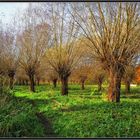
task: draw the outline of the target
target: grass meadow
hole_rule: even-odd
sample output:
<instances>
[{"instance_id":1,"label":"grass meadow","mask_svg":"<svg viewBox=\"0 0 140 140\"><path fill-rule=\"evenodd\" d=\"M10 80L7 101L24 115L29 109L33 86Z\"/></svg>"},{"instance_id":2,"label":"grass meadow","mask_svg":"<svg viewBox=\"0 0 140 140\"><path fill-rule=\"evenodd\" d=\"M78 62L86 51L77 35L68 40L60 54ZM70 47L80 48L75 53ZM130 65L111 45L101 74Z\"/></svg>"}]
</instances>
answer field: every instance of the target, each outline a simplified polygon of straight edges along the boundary
<instances>
[{"instance_id":1,"label":"grass meadow","mask_svg":"<svg viewBox=\"0 0 140 140\"><path fill-rule=\"evenodd\" d=\"M122 86L121 91L121 103L111 103L106 101L106 86L104 86L102 92L97 92L97 85L86 85L85 90L81 90L80 85L69 85L69 92L68 96L61 96L60 91L60 85L55 88L51 85L41 85L36 87L36 93L31 93L28 86L15 86L13 90L8 94L2 94L0 110L0 136L3 137L66 137L81 137L79 138L88 137L124 137L140 137L140 86L131 87L131 93L126 95L125 93L124 86Z\"/></svg>"}]
</instances>

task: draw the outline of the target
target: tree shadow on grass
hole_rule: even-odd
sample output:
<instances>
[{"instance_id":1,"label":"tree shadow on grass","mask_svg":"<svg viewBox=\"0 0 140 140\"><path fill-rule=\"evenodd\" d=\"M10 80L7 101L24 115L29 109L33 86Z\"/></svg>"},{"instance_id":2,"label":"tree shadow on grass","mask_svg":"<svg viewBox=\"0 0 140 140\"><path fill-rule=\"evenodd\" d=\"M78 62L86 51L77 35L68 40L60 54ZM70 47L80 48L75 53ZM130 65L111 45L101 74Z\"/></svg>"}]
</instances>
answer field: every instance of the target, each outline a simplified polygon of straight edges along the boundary
<instances>
[{"instance_id":1,"label":"tree shadow on grass","mask_svg":"<svg viewBox=\"0 0 140 140\"><path fill-rule=\"evenodd\" d=\"M132 99L140 99L140 94L130 94L126 95L122 95L121 98Z\"/></svg>"},{"instance_id":2,"label":"tree shadow on grass","mask_svg":"<svg viewBox=\"0 0 140 140\"><path fill-rule=\"evenodd\" d=\"M131 87L129 95L130 94L137 94L135 93L140 94L140 87ZM121 90L121 93L125 95L126 93L125 89L123 87Z\"/></svg>"},{"instance_id":3,"label":"tree shadow on grass","mask_svg":"<svg viewBox=\"0 0 140 140\"><path fill-rule=\"evenodd\" d=\"M87 89L83 90L79 89L80 90L76 89L78 90L69 89L69 94L78 95L82 95L80 94L85 95L90 95L92 91L93 90Z\"/></svg>"},{"instance_id":4,"label":"tree shadow on grass","mask_svg":"<svg viewBox=\"0 0 140 140\"><path fill-rule=\"evenodd\" d=\"M38 104L48 104L49 99L30 99L25 96L23 97L15 97L19 99L18 100L27 102L33 104L33 105Z\"/></svg>"},{"instance_id":5,"label":"tree shadow on grass","mask_svg":"<svg viewBox=\"0 0 140 140\"><path fill-rule=\"evenodd\" d=\"M77 97L77 96L83 99L101 99L101 96L99 95L95 95L85 94L87 95L83 94L78 94L80 95L69 95L73 97Z\"/></svg>"},{"instance_id":6,"label":"tree shadow on grass","mask_svg":"<svg viewBox=\"0 0 140 140\"><path fill-rule=\"evenodd\" d=\"M66 109L61 109L62 112L70 112L81 111L85 111L85 110L89 111L93 112L91 111L96 111L98 112L100 110L105 111L105 112L109 110L109 111L113 110L112 111L122 110L126 110L130 108L132 108L134 110L140 106L140 103L138 102L131 102L127 101L123 101L119 103L116 103L104 102L89 104L84 104L74 105Z\"/></svg>"},{"instance_id":7,"label":"tree shadow on grass","mask_svg":"<svg viewBox=\"0 0 140 140\"><path fill-rule=\"evenodd\" d=\"M76 91L74 90L78 91L77 90L80 91L81 91L80 87L70 87L67 89L72 90Z\"/></svg>"}]
</instances>

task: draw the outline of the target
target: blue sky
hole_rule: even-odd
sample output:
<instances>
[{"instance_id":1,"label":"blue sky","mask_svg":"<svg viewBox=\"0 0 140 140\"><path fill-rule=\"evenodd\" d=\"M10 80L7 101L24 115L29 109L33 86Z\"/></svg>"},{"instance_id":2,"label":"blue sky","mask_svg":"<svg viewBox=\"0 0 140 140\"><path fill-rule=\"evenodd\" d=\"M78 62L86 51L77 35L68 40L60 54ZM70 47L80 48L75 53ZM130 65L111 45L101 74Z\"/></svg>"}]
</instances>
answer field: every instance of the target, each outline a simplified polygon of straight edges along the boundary
<instances>
[{"instance_id":1,"label":"blue sky","mask_svg":"<svg viewBox=\"0 0 140 140\"><path fill-rule=\"evenodd\" d=\"M26 2L1 2L0 5L0 15L3 15L1 16L0 16L0 20L1 18L4 23L9 23L12 17L18 10L23 11L28 5L28 3Z\"/></svg>"}]
</instances>

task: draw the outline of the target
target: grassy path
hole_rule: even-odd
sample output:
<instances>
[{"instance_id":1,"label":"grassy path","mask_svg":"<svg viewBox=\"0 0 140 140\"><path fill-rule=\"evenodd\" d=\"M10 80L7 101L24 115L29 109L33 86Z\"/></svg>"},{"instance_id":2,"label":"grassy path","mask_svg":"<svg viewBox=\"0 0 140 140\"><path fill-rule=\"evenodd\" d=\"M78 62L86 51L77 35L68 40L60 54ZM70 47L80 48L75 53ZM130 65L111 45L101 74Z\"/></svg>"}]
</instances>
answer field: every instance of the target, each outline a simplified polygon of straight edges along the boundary
<instances>
[{"instance_id":1,"label":"grassy path","mask_svg":"<svg viewBox=\"0 0 140 140\"><path fill-rule=\"evenodd\" d=\"M41 112L37 111L36 113L37 119L38 117L40 124L41 122L44 127L45 131L44 132L47 138L48 137L54 137L55 135L55 134L52 129L52 125L49 119L47 119L45 115ZM31 103L33 107L37 107L37 103L35 101L31 100L30 103Z\"/></svg>"},{"instance_id":2,"label":"grassy path","mask_svg":"<svg viewBox=\"0 0 140 140\"><path fill-rule=\"evenodd\" d=\"M43 125L45 129L45 133L47 137L54 137L55 135L52 129L52 125L50 121L50 119L49 121L43 113L41 113L37 112L36 115L40 121Z\"/></svg>"}]
</instances>

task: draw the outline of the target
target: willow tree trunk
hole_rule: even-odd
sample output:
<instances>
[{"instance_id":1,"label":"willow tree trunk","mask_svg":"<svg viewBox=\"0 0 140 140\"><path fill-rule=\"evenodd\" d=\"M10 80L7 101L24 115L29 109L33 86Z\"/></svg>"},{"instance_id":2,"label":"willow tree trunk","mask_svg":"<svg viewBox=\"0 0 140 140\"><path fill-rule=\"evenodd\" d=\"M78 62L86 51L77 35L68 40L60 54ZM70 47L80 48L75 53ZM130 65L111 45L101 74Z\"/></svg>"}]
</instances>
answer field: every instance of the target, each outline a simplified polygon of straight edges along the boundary
<instances>
[{"instance_id":1,"label":"willow tree trunk","mask_svg":"<svg viewBox=\"0 0 140 140\"><path fill-rule=\"evenodd\" d=\"M28 80L24 81L26 82L26 85L28 85Z\"/></svg>"},{"instance_id":2,"label":"willow tree trunk","mask_svg":"<svg viewBox=\"0 0 140 140\"><path fill-rule=\"evenodd\" d=\"M9 88L12 89L13 89L14 78L14 75L9 77L10 79L9 84Z\"/></svg>"},{"instance_id":3,"label":"willow tree trunk","mask_svg":"<svg viewBox=\"0 0 140 140\"><path fill-rule=\"evenodd\" d=\"M8 71L9 81L9 88L12 89L13 89L13 85L14 81L15 71L14 70L10 70Z\"/></svg>"},{"instance_id":4,"label":"willow tree trunk","mask_svg":"<svg viewBox=\"0 0 140 140\"><path fill-rule=\"evenodd\" d=\"M130 82L128 80L125 84L125 91L126 93L130 93Z\"/></svg>"},{"instance_id":5,"label":"willow tree trunk","mask_svg":"<svg viewBox=\"0 0 140 140\"><path fill-rule=\"evenodd\" d=\"M55 89L57 85L57 79L53 79L53 85Z\"/></svg>"},{"instance_id":6,"label":"willow tree trunk","mask_svg":"<svg viewBox=\"0 0 140 140\"><path fill-rule=\"evenodd\" d=\"M50 85L50 81L47 81L48 85Z\"/></svg>"},{"instance_id":7,"label":"willow tree trunk","mask_svg":"<svg viewBox=\"0 0 140 140\"><path fill-rule=\"evenodd\" d=\"M82 81L81 84L81 89L84 90L85 88L85 81Z\"/></svg>"},{"instance_id":8,"label":"willow tree trunk","mask_svg":"<svg viewBox=\"0 0 140 140\"><path fill-rule=\"evenodd\" d=\"M19 81L19 85L22 85L22 81L20 79Z\"/></svg>"},{"instance_id":9,"label":"willow tree trunk","mask_svg":"<svg viewBox=\"0 0 140 140\"><path fill-rule=\"evenodd\" d=\"M108 100L112 102L120 102L120 95L121 81L121 75L117 72L114 73L110 71L110 73L109 77L110 75L109 79L110 77L109 81L108 96Z\"/></svg>"},{"instance_id":10,"label":"willow tree trunk","mask_svg":"<svg viewBox=\"0 0 140 140\"><path fill-rule=\"evenodd\" d=\"M23 79L22 81L22 85L25 85L25 81Z\"/></svg>"},{"instance_id":11,"label":"willow tree trunk","mask_svg":"<svg viewBox=\"0 0 140 140\"><path fill-rule=\"evenodd\" d=\"M40 79L37 79L37 84L39 87L40 83Z\"/></svg>"},{"instance_id":12,"label":"willow tree trunk","mask_svg":"<svg viewBox=\"0 0 140 140\"><path fill-rule=\"evenodd\" d=\"M61 91L62 95L68 95L68 77L65 77L61 78L61 85L62 83Z\"/></svg>"},{"instance_id":13,"label":"willow tree trunk","mask_svg":"<svg viewBox=\"0 0 140 140\"><path fill-rule=\"evenodd\" d=\"M35 86L34 75L29 75L30 85L30 90L33 92L35 92Z\"/></svg>"},{"instance_id":14,"label":"willow tree trunk","mask_svg":"<svg viewBox=\"0 0 140 140\"><path fill-rule=\"evenodd\" d=\"M100 82L98 82L98 91L101 91L102 89L102 83Z\"/></svg>"}]
</instances>

